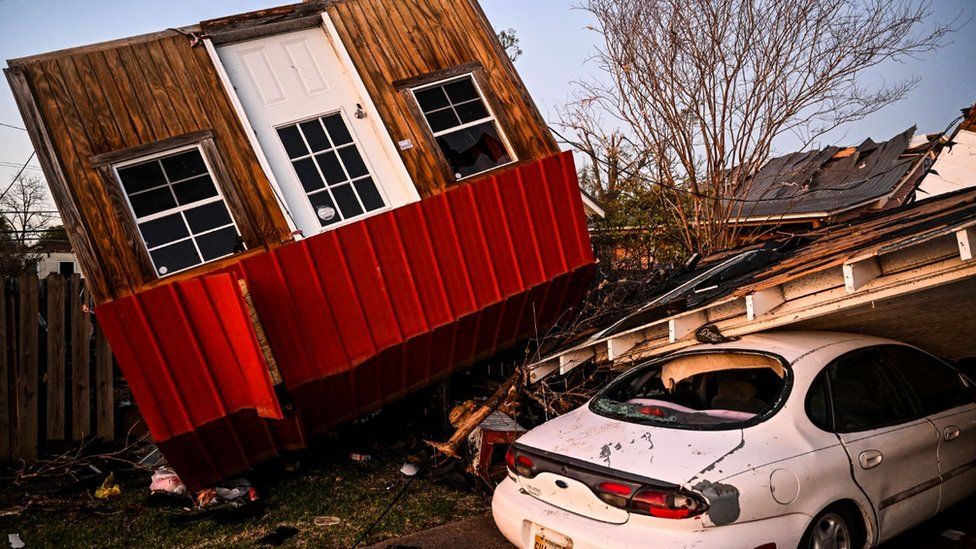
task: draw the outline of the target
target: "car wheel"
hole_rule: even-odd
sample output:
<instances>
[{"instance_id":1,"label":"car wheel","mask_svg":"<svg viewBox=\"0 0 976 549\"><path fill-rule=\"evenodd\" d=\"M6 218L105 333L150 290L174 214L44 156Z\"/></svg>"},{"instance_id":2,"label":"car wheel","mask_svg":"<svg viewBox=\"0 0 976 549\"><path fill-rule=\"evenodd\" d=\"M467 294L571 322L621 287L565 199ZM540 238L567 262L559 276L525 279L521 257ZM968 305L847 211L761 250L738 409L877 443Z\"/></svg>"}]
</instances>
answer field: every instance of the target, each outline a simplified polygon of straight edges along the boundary
<instances>
[{"instance_id":1,"label":"car wheel","mask_svg":"<svg viewBox=\"0 0 976 549\"><path fill-rule=\"evenodd\" d=\"M852 549L862 546L857 541L859 524L853 518L850 513L843 509L835 507L831 507L821 512L812 522L805 533L799 546L802 549Z\"/></svg>"}]
</instances>

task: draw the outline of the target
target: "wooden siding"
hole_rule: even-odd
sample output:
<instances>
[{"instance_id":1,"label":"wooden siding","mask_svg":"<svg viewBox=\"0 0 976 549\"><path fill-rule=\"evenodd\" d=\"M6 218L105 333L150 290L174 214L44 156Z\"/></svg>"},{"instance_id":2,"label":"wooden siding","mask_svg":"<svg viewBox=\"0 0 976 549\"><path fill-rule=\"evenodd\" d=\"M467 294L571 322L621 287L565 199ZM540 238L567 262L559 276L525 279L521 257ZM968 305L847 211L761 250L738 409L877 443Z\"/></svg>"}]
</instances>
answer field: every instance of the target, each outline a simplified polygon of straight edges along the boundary
<instances>
[{"instance_id":1,"label":"wooden siding","mask_svg":"<svg viewBox=\"0 0 976 549\"><path fill-rule=\"evenodd\" d=\"M288 237L289 228L204 46L192 47L190 38L175 31L138 40L119 42L110 47L91 47L13 62L7 72L35 145L42 157L51 188L94 296L99 303L130 294L157 283L157 277L146 264L145 253L132 216L111 178L91 165L93 157L203 130L212 131L216 148L226 170L227 180L217 182L242 200L233 213L250 248L272 248ZM180 278L215 267L211 264L185 273Z\"/></svg>"},{"instance_id":2,"label":"wooden siding","mask_svg":"<svg viewBox=\"0 0 976 549\"><path fill-rule=\"evenodd\" d=\"M504 53L490 25L475 0L348 0L329 4L327 11L395 142L409 139L415 147L400 153L405 165L422 197L432 196L457 183L408 91L395 84L468 64L481 65L479 83L484 87L489 102L520 163L530 162L556 154L558 147L509 59Z\"/></svg>"}]
</instances>

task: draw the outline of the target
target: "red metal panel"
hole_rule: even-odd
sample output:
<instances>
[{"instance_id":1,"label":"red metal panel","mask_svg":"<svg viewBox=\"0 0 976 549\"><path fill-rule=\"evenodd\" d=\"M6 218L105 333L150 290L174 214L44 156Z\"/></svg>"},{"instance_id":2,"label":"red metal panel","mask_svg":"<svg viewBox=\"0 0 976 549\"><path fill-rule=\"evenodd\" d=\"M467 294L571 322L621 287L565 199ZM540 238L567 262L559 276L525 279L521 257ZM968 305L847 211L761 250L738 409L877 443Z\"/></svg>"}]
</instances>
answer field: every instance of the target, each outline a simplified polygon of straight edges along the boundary
<instances>
[{"instance_id":1,"label":"red metal panel","mask_svg":"<svg viewBox=\"0 0 976 549\"><path fill-rule=\"evenodd\" d=\"M100 307L97 312L150 427L164 452L190 486L202 486L304 442L305 433L316 434L446 376L513 343L547 330L581 299L592 276L593 261L571 153L504 171L419 202L243 260L219 274L172 284ZM301 422L261 419L283 417L268 380L267 369L236 282L245 280Z\"/></svg>"}]
</instances>

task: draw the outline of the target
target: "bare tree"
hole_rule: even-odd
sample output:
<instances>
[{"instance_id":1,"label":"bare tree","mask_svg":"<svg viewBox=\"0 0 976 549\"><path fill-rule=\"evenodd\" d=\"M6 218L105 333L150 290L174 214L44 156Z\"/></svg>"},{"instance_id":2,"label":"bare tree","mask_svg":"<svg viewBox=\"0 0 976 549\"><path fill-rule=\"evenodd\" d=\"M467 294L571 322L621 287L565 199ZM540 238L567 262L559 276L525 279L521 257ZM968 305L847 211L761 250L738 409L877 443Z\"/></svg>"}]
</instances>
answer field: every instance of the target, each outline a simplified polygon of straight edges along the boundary
<instances>
[{"instance_id":1,"label":"bare tree","mask_svg":"<svg viewBox=\"0 0 976 549\"><path fill-rule=\"evenodd\" d=\"M39 176L23 174L12 181L8 188L0 196L0 231L0 268L6 276L17 274L32 264L36 257L31 248L46 232L57 217L53 212L47 196L47 187Z\"/></svg>"},{"instance_id":2,"label":"bare tree","mask_svg":"<svg viewBox=\"0 0 976 549\"><path fill-rule=\"evenodd\" d=\"M770 157L778 138L793 134L806 146L837 127L860 119L904 97L917 84L915 79L869 86L863 83L866 72L887 61L897 61L937 49L952 28L940 23L923 30L931 11L927 0L585 0L581 8L594 14L604 41L594 57L607 78L580 85L577 99L562 113L561 124L599 167L609 193L621 171L657 188L658 197L671 214L683 245L690 251L707 252L728 247L736 238L735 218L747 215L754 204L733 197L745 194L751 177Z\"/></svg>"}]
</instances>

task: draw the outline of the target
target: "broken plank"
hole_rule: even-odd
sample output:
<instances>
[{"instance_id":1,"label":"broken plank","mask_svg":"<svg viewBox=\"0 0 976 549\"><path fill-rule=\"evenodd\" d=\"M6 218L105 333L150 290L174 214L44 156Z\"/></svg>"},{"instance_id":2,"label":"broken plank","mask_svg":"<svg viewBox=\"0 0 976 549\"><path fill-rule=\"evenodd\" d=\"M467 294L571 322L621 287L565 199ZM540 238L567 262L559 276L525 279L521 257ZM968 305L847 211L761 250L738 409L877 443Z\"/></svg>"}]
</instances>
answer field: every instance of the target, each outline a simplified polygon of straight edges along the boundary
<instances>
[{"instance_id":1,"label":"broken plank","mask_svg":"<svg viewBox=\"0 0 976 549\"><path fill-rule=\"evenodd\" d=\"M541 362L539 362L529 366L529 384L535 383L549 375L553 372L560 368L560 363L559 358L555 357Z\"/></svg>"},{"instance_id":2,"label":"broken plank","mask_svg":"<svg viewBox=\"0 0 976 549\"><path fill-rule=\"evenodd\" d=\"M635 347L646 339L646 335L644 330L637 331L610 337L607 341L608 359L613 362Z\"/></svg>"}]
</instances>

